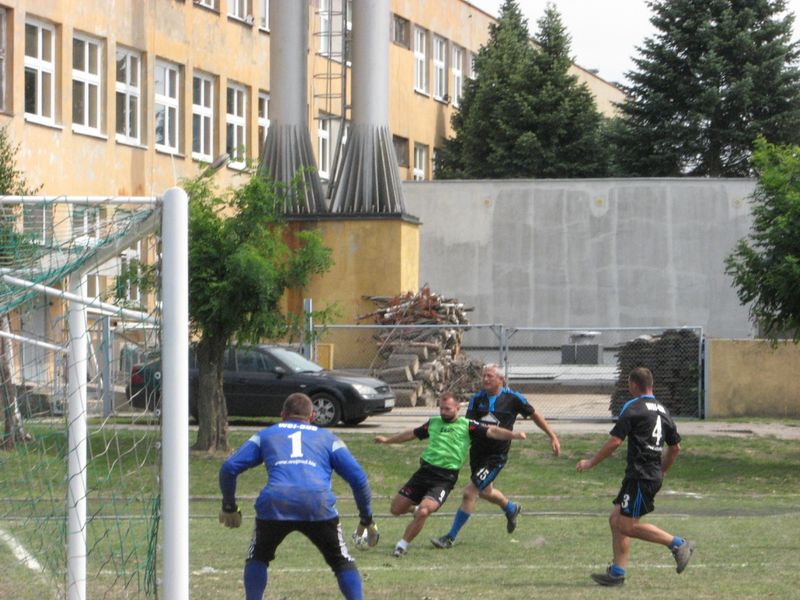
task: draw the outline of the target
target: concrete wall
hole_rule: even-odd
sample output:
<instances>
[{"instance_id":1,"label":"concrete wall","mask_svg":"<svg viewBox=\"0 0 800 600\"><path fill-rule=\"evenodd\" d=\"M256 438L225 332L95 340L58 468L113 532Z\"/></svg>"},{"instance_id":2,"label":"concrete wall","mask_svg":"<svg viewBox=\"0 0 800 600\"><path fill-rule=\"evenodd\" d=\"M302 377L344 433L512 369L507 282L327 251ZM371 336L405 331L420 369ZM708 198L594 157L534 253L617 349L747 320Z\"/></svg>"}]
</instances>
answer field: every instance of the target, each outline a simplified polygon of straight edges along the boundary
<instances>
[{"instance_id":1,"label":"concrete wall","mask_svg":"<svg viewBox=\"0 0 800 600\"><path fill-rule=\"evenodd\" d=\"M754 334L746 308L741 306L724 269L723 260L738 240L748 234L751 222L748 200L755 184L749 179L686 179L625 179L517 181L403 182L407 209L422 221L420 236L420 281L429 283L432 289L477 307L471 322L544 327L619 327L699 325L707 335L722 337L749 337Z\"/></svg>"},{"instance_id":2,"label":"concrete wall","mask_svg":"<svg viewBox=\"0 0 800 600\"><path fill-rule=\"evenodd\" d=\"M782 343L776 348L772 348L768 342L763 340L732 340L710 339L708 343L708 389L707 418L752 417L800 418L800 394L795 378L800 369L800 345L789 342Z\"/></svg>"}]
</instances>

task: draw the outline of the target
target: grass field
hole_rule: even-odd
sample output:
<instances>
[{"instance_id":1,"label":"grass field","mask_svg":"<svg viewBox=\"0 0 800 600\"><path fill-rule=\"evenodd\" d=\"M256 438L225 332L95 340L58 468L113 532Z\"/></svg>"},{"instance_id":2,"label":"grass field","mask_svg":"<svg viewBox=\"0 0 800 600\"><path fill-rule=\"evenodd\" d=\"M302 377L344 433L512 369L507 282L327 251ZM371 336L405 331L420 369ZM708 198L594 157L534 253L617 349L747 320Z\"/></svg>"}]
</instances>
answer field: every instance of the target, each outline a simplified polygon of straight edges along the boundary
<instances>
[{"instance_id":1,"label":"grass field","mask_svg":"<svg viewBox=\"0 0 800 600\"><path fill-rule=\"evenodd\" d=\"M684 440L684 450L656 500L656 512L647 518L667 530L698 541L696 553L686 572L677 576L671 554L664 548L634 540L624 589L601 589L590 581L588 573L604 569L611 557L607 516L624 468L623 451L587 473L575 473L574 464L604 442L605 435L563 435L561 458L553 458L541 434L523 443L515 442L510 463L499 478L498 487L522 503L523 510L516 533L509 537L501 511L482 502L452 550L434 550L428 539L446 532L461 495L456 491L413 544L406 558L394 559L390 553L408 520L387 514L390 498L416 467L423 445L420 441L389 447L372 445L370 435L349 434L343 437L369 474L375 498L373 504L382 538L376 549L364 552L353 550L363 575L366 598L440 599L465 598L517 599L530 598L797 598L800 579L797 564L800 553L800 451L797 442L770 438L694 437ZM221 457L193 456L191 468L191 597L195 600L224 600L242 598L241 570L249 541L253 499L264 482L263 470L253 470L240 477L239 490L246 526L230 531L217 524L219 498L216 481ZM271 567L267 598L340 598L334 578L311 544L297 533L287 539ZM0 599L41 600L53 596L45 576L30 571L11 553L7 545L0 542ZM336 479L343 525L348 536L358 522L347 485ZM233 433L233 444L241 443L249 434ZM18 524L0 522L0 529L13 530Z\"/></svg>"}]
</instances>

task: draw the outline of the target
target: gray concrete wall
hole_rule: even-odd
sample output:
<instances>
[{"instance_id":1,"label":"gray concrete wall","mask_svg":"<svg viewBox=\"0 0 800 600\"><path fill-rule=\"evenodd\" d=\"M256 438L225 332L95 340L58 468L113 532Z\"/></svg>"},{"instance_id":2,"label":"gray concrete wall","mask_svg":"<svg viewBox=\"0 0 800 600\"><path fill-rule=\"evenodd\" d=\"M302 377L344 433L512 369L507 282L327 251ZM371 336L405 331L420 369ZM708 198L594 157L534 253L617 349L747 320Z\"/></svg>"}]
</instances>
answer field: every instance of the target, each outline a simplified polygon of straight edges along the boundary
<instances>
[{"instance_id":1,"label":"gray concrete wall","mask_svg":"<svg viewBox=\"0 0 800 600\"><path fill-rule=\"evenodd\" d=\"M403 182L407 212L422 219L420 238L420 282L427 282L434 291L454 296L477 308L470 318L473 323L500 323L511 326L561 327L618 327L700 325L707 335L722 337L751 337L756 333L724 270L724 260L739 239L748 235L752 223L748 201L755 184L750 179L598 179L594 180Z\"/></svg>"}]
</instances>

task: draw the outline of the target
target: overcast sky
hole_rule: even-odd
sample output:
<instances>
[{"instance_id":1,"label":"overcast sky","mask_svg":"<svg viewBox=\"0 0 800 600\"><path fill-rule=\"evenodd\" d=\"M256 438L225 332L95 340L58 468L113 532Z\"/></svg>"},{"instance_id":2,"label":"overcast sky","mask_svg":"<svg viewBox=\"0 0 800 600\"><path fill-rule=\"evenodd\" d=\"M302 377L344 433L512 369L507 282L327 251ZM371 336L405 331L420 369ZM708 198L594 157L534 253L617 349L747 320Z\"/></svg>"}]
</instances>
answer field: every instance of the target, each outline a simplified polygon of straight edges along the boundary
<instances>
[{"instance_id":1,"label":"overcast sky","mask_svg":"<svg viewBox=\"0 0 800 600\"><path fill-rule=\"evenodd\" d=\"M631 57L637 54L635 48L655 32L649 22L650 12L644 0L553 0L572 39L572 51L574 62L587 69L598 69L598 75L606 80L627 83L623 73L633 69ZM528 20L528 27L532 36L537 29L536 22L542 16L547 0L519 0L518 4ZM467 0L496 17L504 0ZM788 0L787 7L797 16L800 12L800 0ZM795 20L795 40L800 36L800 28Z\"/></svg>"}]
</instances>

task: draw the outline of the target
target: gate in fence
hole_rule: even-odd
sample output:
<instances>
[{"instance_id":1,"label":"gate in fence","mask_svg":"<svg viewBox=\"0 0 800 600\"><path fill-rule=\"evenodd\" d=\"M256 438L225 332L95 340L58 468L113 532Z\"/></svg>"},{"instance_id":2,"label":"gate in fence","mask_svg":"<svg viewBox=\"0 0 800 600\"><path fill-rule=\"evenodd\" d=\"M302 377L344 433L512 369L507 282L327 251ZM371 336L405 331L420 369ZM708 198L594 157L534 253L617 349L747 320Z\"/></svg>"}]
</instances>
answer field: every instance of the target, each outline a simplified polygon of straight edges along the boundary
<instances>
[{"instance_id":1,"label":"gate in fence","mask_svg":"<svg viewBox=\"0 0 800 600\"><path fill-rule=\"evenodd\" d=\"M636 366L647 366L654 374L656 397L676 416L698 418L702 416L703 382L703 333L701 327L659 328L588 328L584 329L511 327L487 325L334 325L314 327L314 355L324 366L371 375L388 382L396 394L398 407L435 406L437 396L444 390L453 391L465 400L481 387L481 369L485 364L494 363L504 367L508 386L522 393L546 418L607 420L617 415L628 397L627 374Z\"/></svg>"}]
</instances>

